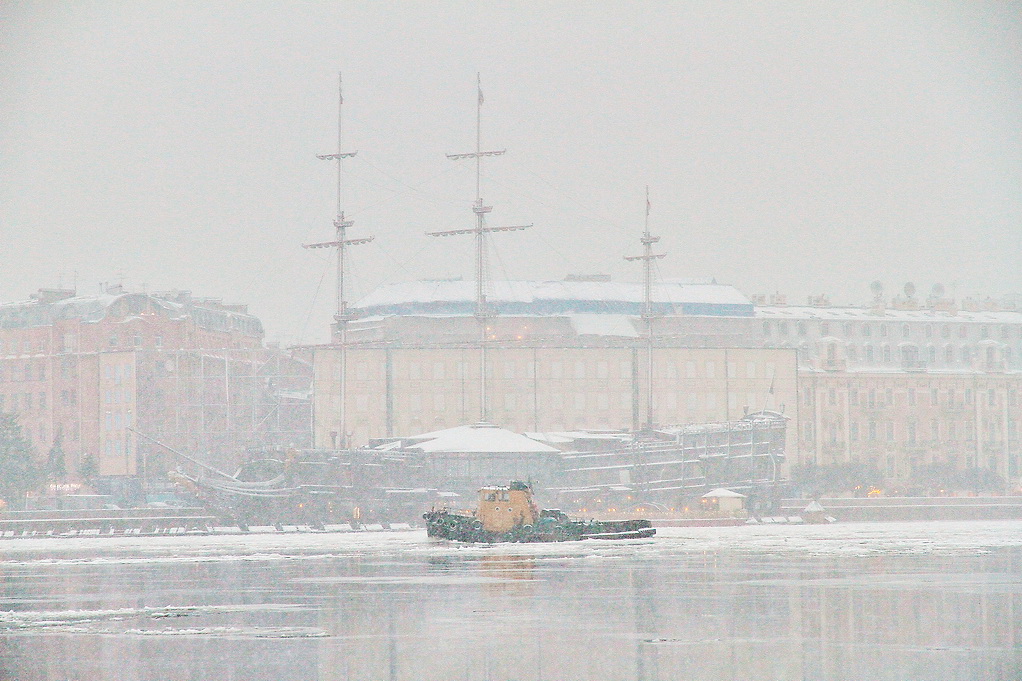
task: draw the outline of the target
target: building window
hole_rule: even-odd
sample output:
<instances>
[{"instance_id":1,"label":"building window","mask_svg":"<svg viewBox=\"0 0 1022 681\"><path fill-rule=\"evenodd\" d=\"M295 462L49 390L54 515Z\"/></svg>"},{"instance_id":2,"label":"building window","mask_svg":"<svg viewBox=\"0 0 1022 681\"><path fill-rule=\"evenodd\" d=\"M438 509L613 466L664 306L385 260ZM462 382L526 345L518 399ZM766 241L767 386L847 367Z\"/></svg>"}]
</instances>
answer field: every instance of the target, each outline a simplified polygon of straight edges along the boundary
<instances>
[{"instance_id":1,"label":"building window","mask_svg":"<svg viewBox=\"0 0 1022 681\"><path fill-rule=\"evenodd\" d=\"M156 336L154 340L154 343L155 347L159 348L163 347L163 337L161 336Z\"/></svg>"},{"instance_id":2,"label":"building window","mask_svg":"<svg viewBox=\"0 0 1022 681\"><path fill-rule=\"evenodd\" d=\"M849 338L854 336L854 325L850 322L845 322L843 326L843 332L845 336Z\"/></svg>"},{"instance_id":3,"label":"building window","mask_svg":"<svg viewBox=\"0 0 1022 681\"><path fill-rule=\"evenodd\" d=\"M866 363L870 363L874 362L874 348L870 345L866 345L865 347Z\"/></svg>"},{"instance_id":4,"label":"building window","mask_svg":"<svg viewBox=\"0 0 1022 681\"><path fill-rule=\"evenodd\" d=\"M886 421L886 438L888 442L895 442L895 429L893 421Z\"/></svg>"},{"instance_id":5,"label":"building window","mask_svg":"<svg viewBox=\"0 0 1022 681\"><path fill-rule=\"evenodd\" d=\"M967 338L968 332L967 326L964 324L960 324L958 328L958 336L963 339Z\"/></svg>"},{"instance_id":6,"label":"building window","mask_svg":"<svg viewBox=\"0 0 1022 681\"><path fill-rule=\"evenodd\" d=\"M989 338L989 327L986 325L981 325L980 330L980 335L981 339L985 339Z\"/></svg>"},{"instance_id":7,"label":"building window","mask_svg":"<svg viewBox=\"0 0 1022 681\"><path fill-rule=\"evenodd\" d=\"M887 363L891 363L891 349L889 345L883 345L883 362Z\"/></svg>"},{"instance_id":8,"label":"building window","mask_svg":"<svg viewBox=\"0 0 1022 681\"><path fill-rule=\"evenodd\" d=\"M772 329L769 321L763 321L763 335L769 337L771 334Z\"/></svg>"},{"instance_id":9,"label":"building window","mask_svg":"<svg viewBox=\"0 0 1022 681\"><path fill-rule=\"evenodd\" d=\"M854 421L849 424L849 435L851 441L857 441L859 437L859 422Z\"/></svg>"},{"instance_id":10,"label":"building window","mask_svg":"<svg viewBox=\"0 0 1022 681\"><path fill-rule=\"evenodd\" d=\"M907 394L908 402L909 406L916 406L916 390L913 388L908 388Z\"/></svg>"},{"instance_id":11,"label":"building window","mask_svg":"<svg viewBox=\"0 0 1022 681\"><path fill-rule=\"evenodd\" d=\"M784 336L788 336L788 325L786 321L778 321L778 331L779 335Z\"/></svg>"},{"instance_id":12,"label":"building window","mask_svg":"<svg viewBox=\"0 0 1022 681\"><path fill-rule=\"evenodd\" d=\"M871 325L864 323L862 326L862 335L865 337L870 337L872 332Z\"/></svg>"},{"instance_id":13,"label":"building window","mask_svg":"<svg viewBox=\"0 0 1022 681\"><path fill-rule=\"evenodd\" d=\"M911 335L911 328L909 324L905 323L902 327L902 332L903 338L909 338Z\"/></svg>"},{"instance_id":14,"label":"building window","mask_svg":"<svg viewBox=\"0 0 1022 681\"><path fill-rule=\"evenodd\" d=\"M820 331L821 335L829 335L829 322L824 321L820 323Z\"/></svg>"},{"instance_id":15,"label":"building window","mask_svg":"<svg viewBox=\"0 0 1022 681\"><path fill-rule=\"evenodd\" d=\"M38 405L39 409L47 409L47 393L43 392L40 392L38 398Z\"/></svg>"},{"instance_id":16,"label":"building window","mask_svg":"<svg viewBox=\"0 0 1022 681\"><path fill-rule=\"evenodd\" d=\"M855 345L849 345L847 349L847 355L849 360L853 362L857 361L857 350Z\"/></svg>"},{"instance_id":17,"label":"building window","mask_svg":"<svg viewBox=\"0 0 1022 681\"><path fill-rule=\"evenodd\" d=\"M797 321L797 332L799 336L806 336L807 332L807 328L804 321Z\"/></svg>"},{"instance_id":18,"label":"building window","mask_svg":"<svg viewBox=\"0 0 1022 681\"><path fill-rule=\"evenodd\" d=\"M971 354L969 346L961 346L961 363L965 364L969 364L971 359Z\"/></svg>"},{"instance_id":19,"label":"building window","mask_svg":"<svg viewBox=\"0 0 1022 681\"><path fill-rule=\"evenodd\" d=\"M933 336L933 329L932 325L928 324L924 326L924 333L926 338L932 338Z\"/></svg>"},{"instance_id":20,"label":"building window","mask_svg":"<svg viewBox=\"0 0 1022 681\"><path fill-rule=\"evenodd\" d=\"M888 328L886 324L880 324L879 330L880 332L880 337L885 338L888 336Z\"/></svg>"},{"instance_id":21,"label":"building window","mask_svg":"<svg viewBox=\"0 0 1022 681\"><path fill-rule=\"evenodd\" d=\"M911 420L907 425L907 435L906 439L909 444L915 444L917 440L917 424Z\"/></svg>"}]
</instances>

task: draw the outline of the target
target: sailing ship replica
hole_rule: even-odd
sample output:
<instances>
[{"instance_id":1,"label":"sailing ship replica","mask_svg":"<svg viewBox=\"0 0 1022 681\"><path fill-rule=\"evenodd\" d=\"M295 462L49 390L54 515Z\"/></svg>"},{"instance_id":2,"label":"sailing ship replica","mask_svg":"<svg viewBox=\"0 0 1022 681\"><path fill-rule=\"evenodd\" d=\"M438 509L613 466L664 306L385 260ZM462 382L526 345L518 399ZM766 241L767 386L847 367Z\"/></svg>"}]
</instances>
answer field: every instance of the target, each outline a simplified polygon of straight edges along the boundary
<instances>
[{"instance_id":1,"label":"sailing ship replica","mask_svg":"<svg viewBox=\"0 0 1022 681\"><path fill-rule=\"evenodd\" d=\"M591 539L635 539L651 537L656 533L649 520L619 520L615 521L573 520L557 509L540 510L534 501L531 487L522 481L513 481L507 486L489 486L479 489L478 508L470 513L453 512L446 508L434 509L424 514L429 537L465 542L552 542Z\"/></svg>"}]
</instances>

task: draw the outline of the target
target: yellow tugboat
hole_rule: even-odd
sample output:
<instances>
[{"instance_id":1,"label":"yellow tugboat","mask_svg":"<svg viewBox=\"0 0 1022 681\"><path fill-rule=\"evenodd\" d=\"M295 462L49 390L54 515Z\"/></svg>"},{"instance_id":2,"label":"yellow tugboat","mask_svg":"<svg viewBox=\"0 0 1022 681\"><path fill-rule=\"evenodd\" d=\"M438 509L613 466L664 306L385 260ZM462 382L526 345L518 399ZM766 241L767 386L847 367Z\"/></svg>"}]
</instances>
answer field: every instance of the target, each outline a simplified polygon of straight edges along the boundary
<instances>
[{"instance_id":1,"label":"yellow tugboat","mask_svg":"<svg viewBox=\"0 0 1022 681\"><path fill-rule=\"evenodd\" d=\"M452 512L445 508L432 510L424 514L428 536L464 542L547 542L589 539L630 539L651 537L656 533L649 520L595 521L572 520L558 509L540 510L534 502L531 486L523 482L513 481L507 486L490 486L479 489L478 509L470 514Z\"/></svg>"}]
</instances>

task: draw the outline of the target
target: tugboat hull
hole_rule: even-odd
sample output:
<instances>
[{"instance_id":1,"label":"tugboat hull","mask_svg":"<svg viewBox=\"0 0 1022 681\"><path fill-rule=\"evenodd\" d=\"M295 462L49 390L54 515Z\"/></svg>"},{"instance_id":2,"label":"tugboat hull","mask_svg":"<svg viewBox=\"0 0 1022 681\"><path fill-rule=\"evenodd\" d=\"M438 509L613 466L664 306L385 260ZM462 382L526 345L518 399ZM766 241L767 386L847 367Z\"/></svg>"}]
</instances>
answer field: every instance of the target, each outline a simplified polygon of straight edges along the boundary
<instances>
[{"instance_id":1,"label":"tugboat hull","mask_svg":"<svg viewBox=\"0 0 1022 681\"><path fill-rule=\"evenodd\" d=\"M463 542L495 543L500 542L545 542L574 541L588 539L634 539L653 537L656 531L648 520L598 521L574 521L559 513L544 512L534 525L520 525L503 532L487 531L476 517L453 513L443 509L428 512L423 516L427 523L427 535L431 537Z\"/></svg>"}]
</instances>

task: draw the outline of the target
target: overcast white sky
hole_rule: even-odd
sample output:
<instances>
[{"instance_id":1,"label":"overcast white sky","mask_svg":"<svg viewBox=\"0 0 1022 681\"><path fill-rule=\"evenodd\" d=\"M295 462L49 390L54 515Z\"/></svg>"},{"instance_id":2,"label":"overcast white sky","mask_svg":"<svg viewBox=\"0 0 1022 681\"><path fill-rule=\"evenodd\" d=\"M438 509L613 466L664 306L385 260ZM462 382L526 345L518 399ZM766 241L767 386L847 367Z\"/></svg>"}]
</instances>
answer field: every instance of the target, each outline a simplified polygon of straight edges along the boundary
<instances>
[{"instance_id":1,"label":"overcast white sky","mask_svg":"<svg viewBox=\"0 0 1022 681\"><path fill-rule=\"evenodd\" d=\"M651 231L662 236L662 277L715 277L749 294L780 290L794 300L826 292L836 301L864 301L877 278L893 293L912 280L923 294L935 281L960 294L1022 292L1022 5L1008 2L753 2L333 2L0 2L0 301L25 299L34 289L76 283L86 293L108 281L151 290L177 288L248 304L265 323L269 340L323 342L333 305L332 262L327 252L302 250L301 243L331 239L336 187L333 166L314 157L336 149L336 73L345 74L345 147L360 153L345 165L344 207L356 221L350 236L375 235L374 243L353 249L349 283L354 299L389 281L473 275L471 239L430 239L423 232L473 226L474 166L444 156L474 149L476 72L483 74L483 147L509 150L484 165L483 191L494 225L536 223L530 231L494 236L491 276L557 280L570 273L608 273L618 280L640 280L639 266L621 258L640 251L645 185L651 187Z\"/></svg>"}]
</instances>

